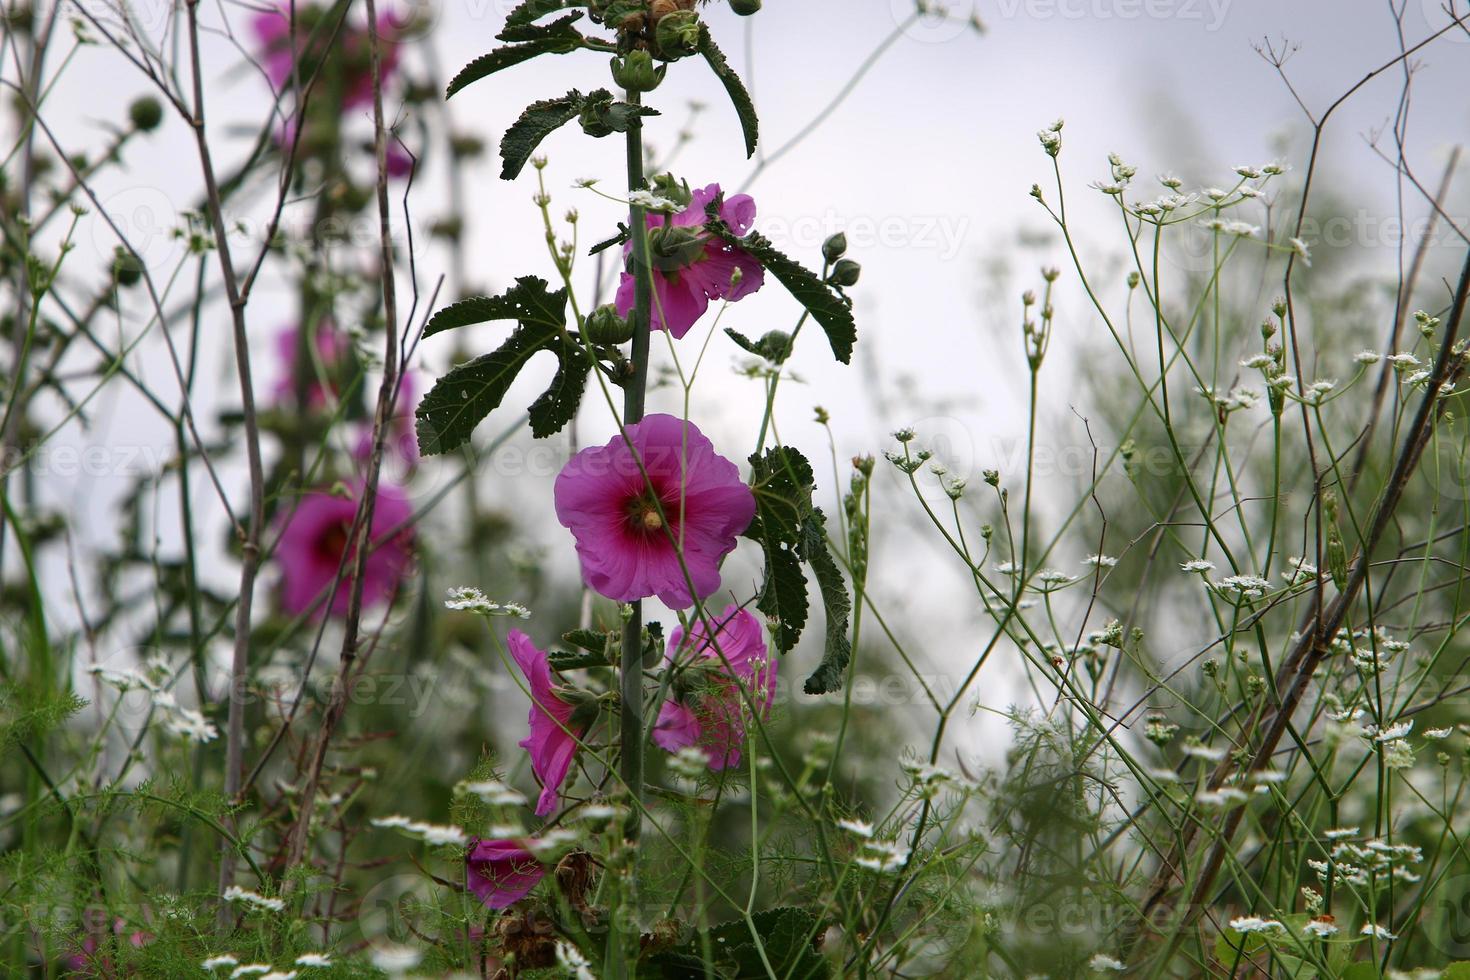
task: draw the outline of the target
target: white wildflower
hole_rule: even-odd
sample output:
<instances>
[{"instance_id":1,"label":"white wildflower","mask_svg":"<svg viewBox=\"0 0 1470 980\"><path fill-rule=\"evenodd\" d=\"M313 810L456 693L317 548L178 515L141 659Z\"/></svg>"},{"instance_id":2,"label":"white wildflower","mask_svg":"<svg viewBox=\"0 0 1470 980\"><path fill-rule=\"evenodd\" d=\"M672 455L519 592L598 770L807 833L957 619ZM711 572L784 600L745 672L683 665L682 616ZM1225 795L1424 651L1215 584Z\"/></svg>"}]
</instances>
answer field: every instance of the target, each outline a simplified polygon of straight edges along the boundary
<instances>
[{"instance_id":1,"label":"white wildflower","mask_svg":"<svg viewBox=\"0 0 1470 980\"><path fill-rule=\"evenodd\" d=\"M1094 554L1088 556L1082 560L1082 564L1097 567L1115 567L1118 563L1118 558L1100 554Z\"/></svg>"},{"instance_id":2,"label":"white wildflower","mask_svg":"<svg viewBox=\"0 0 1470 980\"><path fill-rule=\"evenodd\" d=\"M328 967L332 965L332 960L327 954L319 953L306 953L297 957L295 961L295 965L307 967Z\"/></svg>"},{"instance_id":3,"label":"white wildflower","mask_svg":"<svg viewBox=\"0 0 1470 980\"><path fill-rule=\"evenodd\" d=\"M863 838L872 838L875 829L871 823L856 819L842 819L835 822L838 828Z\"/></svg>"},{"instance_id":4,"label":"white wildflower","mask_svg":"<svg viewBox=\"0 0 1470 980\"><path fill-rule=\"evenodd\" d=\"M271 972L272 968L270 964L253 963L239 966L230 973L231 980L238 980L245 977L261 975Z\"/></svg>"},{"instance_id":5,"label":"white wildflower","mask_svg":"<svg viewBox=\"0 0 1470 980\"><path fill-rule=\"evenodd\" d=\"M1261 933L1271 931L1286 931L1281 921L1253 916L1233 918L1228 925L1233 930L1240 933Z\"/></svg>"},{"instance_id":6,"label":"white wildflower","mask_svg":"<svg viewBox=\"0 0 1470 980\"><path fill-rule=\"evenodd\" d=\"M558 964L572 980L597 980L587 959L573 946L563 941L556 941L556 959Z\"/></svg>"},{"instance_id":7,"label":"white wildflower","mask_svg":"<svg viewBox=\"0 0 1470 980\"><path fill-rule=\"evenodd\" d=\"M466 586L448 588L445 606L450 610L474 612L483 616L505 616L522 619L530 618L530 611L524 606L515 602L499 603L491 600L478 588Z\"/></svg>"},{"instance_id":8,"label":"white wildflower","mask_svg":"<svg viewBox=\"0 0 1470 980\"><path fill-rule=\"evenodd\" d=\"M1324 831L1322 835L1327 841L1337 841L1346 839L1357 836L1360 832L1360 828L1356 826L1350 827L1335 828Z\"/></svg>"},{"instance_id":9,"label":"white wildflower","mask_svg":"<svg viewBox=\"0 0 1470 980\"><path fill-rule=\"evenodd\" d=\"M1126 964L1117 959L1102 953L1096 953L1089 961L1089 968L1097 972L1108 971L1123 972L1126 968Z\"/></svg>"},{"instance_id":10,"label":"white wildflower","mask_svg":"<svg viewBox=\"0 0 1470 980\"><path fill-rule=\"evenodd\" d=\"M1422 734L1424 738L1432 740L1443 740L1453 734L1453 729L1448 727L1440 728L1426 729Z\"/></svg>"},{"instance_id":11,"label":"white wildflower","mask_svg":"<svg viewBox=\"0 0 1470 980\"><path fill-rule=\"evenodd\" d=\"M1215 566L1213 562L1203 559L1192 559L1181 563L1180 567L1181 571L1188 573L1198 573L1207 572L1213 570Z\"/></svg>"},{"instance_id":12,"label":"white wildflower","mask_svg":"<svg viewBox=\"0 0 1470 980\"><path fill-rule=\"evenodd\" d=\"M863 846L863 853L854 860L861 867L881 873L899 870L905 863L909 855L908 848L896 841L888 841L868 840Z\"/></svg>"},{"instance_id":13,"label":"white wildflower","mask_svg":"<svg viewBox=\"0 0 1470 980\"><path fill-rule=\"evenodd\" d=\"M653 193L647 190L638 190L629 194L628 203L633 206L640 207L652 211L675 213L684 210L678 203Z\"/></svg>"},{"instance_id":14,"label":"white wildflower","mask_svg":"<svg viewBox=\"0 0 1470 980\"><path fill-rule=\"evenodd\" d=\"M523 794L500 781L493 780L475 781L462 784L460 788L466 793L479 797L484 802L493 806L523 806L528 802Z\"/></svg>"},{"instance_id":15,"label":"white wildflower","mask_svg":"<svg viewBox=\"0 0 1470 980\"><path fill-rule=\"evenodd\" d=\"M1293 237L1288 240L1292 252L1302 259L1305 265L1311 267L1311 257L1309 248L1306 242L1300 238Z\"/></svg>"},{"instance_id":16,"label":"white wildflower","mask_svg":"<svg viewBox=\"0 0 1470 980\"><path fill-rule=\"evenodd\" d=\"M201 969L208 971L213 971L222 967L235 966L240 962L233 955L225 954L210 957L201 962Z\"/></svg>"},{"instance_id":17,"label":"white wildflower","mask_svg":"<svg viewBox=\"0 0 1470 980\"><path fill-rule=\"evenodd\" d=\"M1276 358L1271 354L1262 352L1254 355L1247 359L1240 361L1240 366L1251 369L1257 369L1262 370L1274 366L1276 362Z\"/></svg>"},{"instance_id":18,"label":"white wildflower","mask_svg":"<svg viewBox=\"0 0 1470 980\"><path fill-rule=\"evenodd\" d=\"M1391 941L1397 938L1395 934L1383 927L1373 923L1369 923L1364 925L1360 930L1360 934L1366 936L1371 936L1378 939Z\"/></svg>"},{"instance_id":19,"label":"white wildflower","mask_svg":"<svg viewBox=\"0 0 1470 980\"><path fill-rule=\"evenodd\" d=\"M419 950L407 946L386 944L374 947L371 958L373 965L390 974L400 974L418 965L422 957Z\"/></svg>"},{"instance_id":20,"label":"white wildflower","mask_svg":"<svg viewBox=\"0 0 1470 980\"><path fill-rule=\"evenodd\" d=\"M1221 579L1217 586L1218 591L1232 591L1242 597L1251 598L1260 598L1270 587L1270 583L1265 579L1259 576L1247 575L1232 575Z\"/></svg>"},{"instance_id":21,"label":"white wildflower","mask_svg":"<svg viewBox=\"0 0 1470 980\"><path fill-rule=\"evenodd\" d=\"M1302 929L1307 935L1319 938L1328 938L1338 933L1340 929L1330 916L1323 916L1311 920Z\"/></svg>"},{"instance_id":22,"label":"white wildflower","mask_svg":"<svg viewBox=\"0 0 1470 980\"><path fill-rule=\"evenodd\" d=\"M189 741L202 744L214 740L218 735L218 729L197 711L187 708L178 708L165 719L165 727L172 733Z\"/></svg>"},{"instance_id":23,"label":"white wildflower","mask_svg":"<svg viewBox=\"0 0 1470 980\"><path fill-rule=\"evenodd\" d=\"M1413 730L1414 720L1410 719L1406 721L1393 725L1373 735L1376 741L1382 742L1404 738Z\"/></svg>"},{"instance_id":24,"label":"white wildflower","mask_svg":"<svg viewBox=\"0 0 1470 980\"><path fill-rule=\"evenodd\" d=\"M1250 795L1234 787L1226 786L1214 791L1202 791L1196 794L1195 800L1202 805L1224 808L1228 808L1248 801Z\"/></svg>"},{"instance_id":25,"label":"white wildflower","mask_svg":"<svg viewBox=\"0 0 1470 980\"><path fill-rule=\"evenodd\" d=\"M223 894L224 900L238 902L275 912L279 912L285 910L285 902L278 898L267 897L255 892L244 889L239 886L230 886Z\"/></svg>"},{"instance_id":26,"label":"white wildflower","mask_svg":"<svg viewBox=\"0 0 1470 980\"><path fill-rule=\"evenodd\" d=\"M1208 746L1197 741L1188 740L1182 745L1182 750L1185 755L1209 761L1217 762L1223 760L1227 754L1227 749L1220 747Z\"/></svg>"}]
</instances>

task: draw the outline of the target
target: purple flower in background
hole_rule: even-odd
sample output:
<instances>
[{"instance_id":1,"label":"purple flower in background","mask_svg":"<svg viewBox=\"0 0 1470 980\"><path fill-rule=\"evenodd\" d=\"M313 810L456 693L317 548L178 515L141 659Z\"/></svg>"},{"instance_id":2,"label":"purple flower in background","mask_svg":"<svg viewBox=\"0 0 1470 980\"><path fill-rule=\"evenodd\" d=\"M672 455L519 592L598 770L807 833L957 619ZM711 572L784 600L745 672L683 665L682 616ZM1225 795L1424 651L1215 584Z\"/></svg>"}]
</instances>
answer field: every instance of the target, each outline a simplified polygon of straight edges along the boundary
<instances>
[{"instance_id":1,"label":"purple flower in background","mask_svg":"<svg viewBox=\"0 0 1470 980\"><path fill-rule=\"evenodd\" d=\"M355 484L347 497L323 491L308 492L284 512L284 525L275 556L281 570L281 603L284 611L292 616L305 612L327 594L341 567L342 580L329 607L332 615L345 615L349 606L354 563L351 532L361 486ZM380 481L374 508L371 532L372 549L366 560L363 584L363 608L391 600L412 562L413 530L406 525L413 511L402 490Z\"/></svg>"},{"instance_id":2,"label":"purple flower in background","mask_svg":"<svg viewBox=\"0 0 1470 980\"><path fill-rule=\"evenodd\" d=\"M743 688L763 716L775 695L776 668L769 660L764 630L757 616L733 604L711 620L716 630L711 638L703 620L696 620L687 632L681 627L672 631L666 655L672 669L708 674L682 702L672 698L663 704L652 735L655 744L672 753L693 745L704 749L710 756L709 769L717 771L740 765L745 734Z\"/></svg>"},{"instance_id":3,"label":"purple flower in background","mask_svg":"<svg viewBox=\"0 0 1470 980\"><path fill-rule=\"evenodd\" d=\"M497 910L503 909L526 896L544 876L545 872L540 862L516 841L503 839L476 840L466 856L468 887L487 907Z\"/></svg>"},{"instance_id":4,"label":"purple flower in background","mask_svg":"<svg viewBox=\"0 0 1470 980\"><path fill-rule=\"evenodd\" d=\"M698 231L707 221L706 207L721 196L719 183L694 191L689 206L666 220L663 215L653 214L646 216L650 229L654 288L651 327L668 330L675 338L681 338L706 311L711 300L736 301L758 290L763 283L763 269L752 255L711 235L677 249L659 249L660 242L671 243L681 236L679 229ZM717 213L736 236L744 236L754 224L756 205L749 195L739 194L721 202ZM615 300L617 312L625 318L635 306L635 278L629 271L623 272ZM624 247L625 263L632 267L632 239ZM738 282L731 283L737 269L740 274Z\"/></svg>"},{"instance_id":5,"label":"purple flower in background","mask_svg":"<svg viewBox=\"0 0 1470 980\"><path fill-rule=\"evenodd\" d=\"M510 651L527 680L533 703L528 717L530 730L527 737L518 744L530 754L533 772L543 787L534 812L539 816L547 816L556 809L560 794L560 787L570 770L578 745L571 728L574 708L557 695L546 653L535 646L525 633L512 629L507 636Z\"/></svg>"},{"instance_id":6,"label":"purple flower in background","mask_svg":"<svg viewBox=\"0 0 1470 980\"><path fill-rule=\"evenodd\" d=\"M256 13L250 20L251 31L255 35L261 65L273 88L279 91L291 84L293 65L299 64L300 84L305 87L319 67L327 62L327 70L342 72L342 109L347 110L372 105L373 95L368 32L361 26L344 25L336 35L319 8L299 4L296 9L295 40L293 44L289 5ZM380 57L380 78L385 85L397 72L401 48L396 40L403 26L391 13L380 13L377 19ZM322 98L318 81L317 97Z\"/></svg>"},{"instance_id":7,"label":"purple flower in background","mask_svg":"<svg viewBox=\"0 0 1470 980\"><path fill-rule=\"evenodd\" d=\"M327 405L329 392L334 399L338 395L342 363L350 348L350 340L330 318L324 318L317 323L312 339L316 349L316 361L306 366L305 375L306 408L319 409ZM280 367L280 374L272 389L273 400L278 404L294 404L295 400L300 347L299 326L282 329L275 337L276 356Z\"/></svg>"},{"instance_id":8,"label":"purple flower in background","mask_svg":"<svg viewBox=\"0 0 1470 980\"><path fill-rule=\"evenodd\" d=\"M626 602L656 595L670 608L685 608L720 588L720 562L736 545L736 537L748 527L755 513L755 499L733 462L715 453L712 443L694 426L668 414L654 414L630 426L604 446L585 449L570 460L555 481L554 494L558 520L573 532L585 582L590 588L615 601Z\"/></svg>"}]
</instances>

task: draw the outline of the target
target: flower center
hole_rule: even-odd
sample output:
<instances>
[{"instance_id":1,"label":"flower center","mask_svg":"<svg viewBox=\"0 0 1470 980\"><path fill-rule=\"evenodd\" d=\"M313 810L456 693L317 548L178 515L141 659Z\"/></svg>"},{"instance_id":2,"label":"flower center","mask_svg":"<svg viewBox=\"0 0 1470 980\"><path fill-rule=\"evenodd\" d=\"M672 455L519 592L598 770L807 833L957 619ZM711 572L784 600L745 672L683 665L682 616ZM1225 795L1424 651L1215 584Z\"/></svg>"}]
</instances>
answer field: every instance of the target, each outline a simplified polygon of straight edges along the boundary
<instances>
[{"instance_id":1,"label":"flower center","mask_svg":"<svg viewBox=\"0 0 1470 980\"><path fill-rule=\"evenodd\" d=\"M332 525L324 530L317 542L317 549L319 554L332 561L339 562L346 551L349 542L350 524L344 522Z\"/></svg>"},{"instance_id":2,"label":"flower center","mask_svg":"<svg viewBox=\"0 0 1470 980\"><path fill-rule=\"evenodd\" d=\"M657 532L664 528L665 522L661 514L659 505L650 494L646 493L630 500L628 504L628 517L630 525L645 532Z\"/></svg>"}]
</instances>

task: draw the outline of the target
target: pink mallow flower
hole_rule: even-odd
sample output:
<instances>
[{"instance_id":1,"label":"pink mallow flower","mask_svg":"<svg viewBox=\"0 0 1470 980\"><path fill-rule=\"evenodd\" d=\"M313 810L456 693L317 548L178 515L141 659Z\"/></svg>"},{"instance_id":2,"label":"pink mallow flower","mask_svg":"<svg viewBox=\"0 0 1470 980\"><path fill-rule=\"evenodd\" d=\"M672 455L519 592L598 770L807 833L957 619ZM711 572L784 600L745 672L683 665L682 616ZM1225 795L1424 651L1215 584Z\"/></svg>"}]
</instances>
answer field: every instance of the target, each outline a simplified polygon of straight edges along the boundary
<instances>
[{"instance_id":1,"label":"pink mallow flower","mask_svg":"<svg viewBox=\"0 0 1470 980\"><path fill-rule=\"evenodd\" d=\"M670 608L685 608L720 588L720 561L735 548L737 535L746 530L755 514L755 498L733 462L715 453L712 443L695 426L669 414L654 414L630 426L604 446L585 449L572 458L558 476L553 489L558 520L573 532L585 582L593 590L615 601L626 602L656 595Z\"/></svg>"},{"instance_id":2,"label":"pink mallow flower","mask_svg":"<svg viewBox=\"0 0 1470 980\"><path fill-rule=\"evenodd\" d=\"M492 839L475 841L466 857L468 885L471 891L490 909L500 910L525 897L544 876L544 868L531 853L514 840Z\"/></svg>"},{"instance_id":3,"label":"pink mallow flower","mask_svg":"<svg viewBox=\"0 0 1470 980\"><path fill-rule=\"evenodd\" d=\"M672 753L694 745L710 754L709 768L715 772L740 765L745 734L743 689L763 717L775 694L776 668L769 660L764 630L757 616L733 604L711 621L716 630L712 639L702 619L696 621L687 632L681 626L672 632L666 655L672 668L682 672L690 689L680 701L670 697L661 708L652 736L654 743Z\"/></svg>"},{"instance_id":4,"label":"pink mallow flower","mask_svg":"<svg viewBox=\"0 0 1470 980\"><path fill-rule=\"evenodd\" d=\"M707 220L706 206L722 196L719 183L694 191L689 206L666 220L664 214L647 215L655 292L651 314L652 328L668 330L675 338L682 338L705 311L711 300L736 301L758 290L763 283L763 267L748 253L700 230ZM753 226L757 207L749 195L740 194L720 202L718 214L736 236L744 236ZM618 314L626 318L635 306L635 277L628 271L623 272L615 300ZM632 269L632 238L624 247L625 264ZM732 283L736 269L740 274L738 282Z\"/></svg>"},{"instance_id":5,"label":"pink mallow flower","mask_svg":"<svg viewBox=\"0 0 1470 980\"><path fill-rule=\"evenodd\" d=\"M578 745L572 728L574 707L557 694L546 653L538 649L524 632L511 630L507 638L510 651L527 680L533 704L529 713L529 735L518 744L530 754L533 772L543 788L534 811L539 816L547 816L555 810L559 802L560 788L570 770Z\"/></svg>"},{"instance_id":6,"label":"pink mallow flower","mask_svg":"<svg viewBox=\"0 0 1470 980\"><path fill-rule=\"evenodd\" d=\"M319 409L327 405L329 391L334 399L339 392L338 386L343 363L350 349L350 339L329 319L323 319L317 325L312 339L316 348L316 360L306 366L305 375L306 408ZM299 328L292 326L281 330L275 337L276 357L281 372L272 389L273 400L278 404L295 404L299 343Z\"/></svg>"},{"instance_id":7,"label":"pink mallow flower","mask_svg":"<svg viewBox=\"0 0 1470 980\"><path fill-rule=\"evenodd\" d=\"M361 485L354 485L347 497L323 491L308 492L284 512L285 523L275 555L282 572L282 608L289 615L304 613L327 594L341 567L342 580L329 607L332 615L345 615L349 607L354 561L350 537ZM405 525L412 515L412 508L402 490L380 481L372 519L371 551L367 558L363 584L363 609L390 600L412 564L413 530Z\"/></svg>"},{"instance_id":8,"label":"pink mallow flower","mask_svg":"<svg viewBox=\"0 0 1470 980\"><path fill-rule=\"evenodd\" d=\"M300 63L300 83L305 89L323 59L332 58L329 69L342 72L342 109L347 110L371 105L373 100L369 39L365 26L346 25L336 34L320 9L302 4L296 7L295 40L293 45L289 5L257 12L249 22L258 45L260 63L273 88L279 91L290 84L294 64ZM377 27L380 43L380 78L385 85L397 72L400 56L398 37L407 24L391 13L385 12L378 15ZM317 82L315 96L322 99L323 83Z\"/></svg>"}]
</instances>

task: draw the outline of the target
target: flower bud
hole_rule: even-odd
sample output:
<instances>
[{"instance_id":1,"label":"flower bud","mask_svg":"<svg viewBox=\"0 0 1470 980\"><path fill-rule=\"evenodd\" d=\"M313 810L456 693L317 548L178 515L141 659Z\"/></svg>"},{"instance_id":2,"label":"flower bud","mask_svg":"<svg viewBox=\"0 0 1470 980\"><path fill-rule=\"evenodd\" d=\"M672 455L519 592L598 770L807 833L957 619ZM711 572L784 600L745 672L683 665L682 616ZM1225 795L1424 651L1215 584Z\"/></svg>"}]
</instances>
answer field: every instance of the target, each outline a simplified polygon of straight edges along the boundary
<instances>
[{"instance_id":1,"label":"flower bud","mask_svg":"<svg viewBox=\"0 0 1470 980\"><path fill-rule=\"evenodd\" d=\"M845 233L839 232L827 238L822 245L822 253L825 260L829 263L833 263L842 257L846 252L848 245Z\"/></svg>"},{"instance_id":2,"label":"flower bud","mask_svg":"<svg viewBox=\"0 0 1470 980\"><path fill-rule=\"evenodd\" d=\"M661 268L681 268L692 264L704 256L706 241L701 229L687 226L654 226L648 233L650 251L654 266Z\"/></svg>"},{"instance_id":3,"label":"flower bud","mask_svg":"<svg viewBox=\"0 0 1470 980\"><path fill-rule=\"evenodd\" d=\"M128 287L135 285L140 281L142 274L142 264L136 256L121 246L115 249L112 265L112 273L115 281L119 286Z\"/></svg>"},{"instance_id":4,"label":"flower bud","mask_svg":"<svg viewBox=\"0 0 1470 980\"><path fill-rule=\"evenodd\" d=\"M855 285L860 277L861 267L859 263L850 259L840 259L835 264L829 278L829 282L842 287L849 287Z\"/></svg>"},{"instance_id":5,"label":"flower bud","mask_svg":"<svg viewBox=\"0 0 1470 980\"><path fill-rule=\"evenodd\" d=\"M672 173L665 173L654 177L651 183L653 193L657 196L673 202L679 205L681 209L688 206L692 200L692 192L687 180L677 180Z\"/></svg>"},{"instance_id":6,"label":"flower bud","mask_svg":"<svg viewBox=\"0 0 1470 980\"><path fill-rule=\"evenodd\" d=\"M583 326L583 333L590 342L601 345L615 345L624 343L632 339L634 331L631 323L618 315L614 305L609 304L595 308L585 319Z\"/></svg>"},{"instance_id":7,"label":"flower bud","mask_svg":"<svg viewBox=\"0 0 1470 980\"><path fill-rule=\"evenodd\" d=\"M130 105L128 111L130 122L137 131L144 132L151 132L160 125L163 115L163 110L159 101L151 96L143 96L134 100Z\"/></svg>"},{"instance_id":8,"label":"flower bud","mask_svg":"<svg viewBox=\"0 0 1470 980\"><path fill-rule=\"evenodd\" d=\"M655 66L651 55L645 50L634 50L622 57L613 57L611 64L612 76L617 85L630 92L647 92L655 90L663 80L667 69L665 65Z\"/></svg>"},{"instance_id":9,"label":"flower bud","mask_svg":"<svg viewBox=\"0 0 1470 980\"><path fill-rule=\"evenodd\" d=\"M740 16L751 16L760 10L762 6L761 0L730 0L730 6L733 12Z\"/></svg>"},{"instance_id":10,"label":"flower bud","mask_svg":"<svg viewBox=\"0 0 1470 980\"><path fill-rule=\"evenodd\" d=\"M701 24L697 13L691 10L676 10L659 18L655 27L655 44L659 57L666 61L672 61L689 56L697 52L700 44Z\"/></svg>"}]
</instances>

